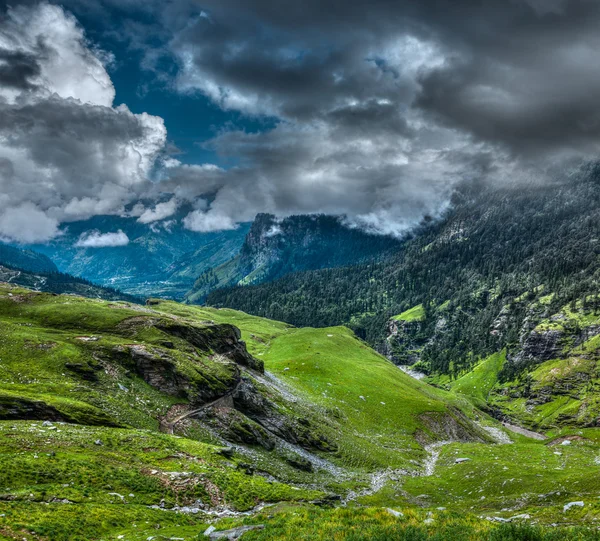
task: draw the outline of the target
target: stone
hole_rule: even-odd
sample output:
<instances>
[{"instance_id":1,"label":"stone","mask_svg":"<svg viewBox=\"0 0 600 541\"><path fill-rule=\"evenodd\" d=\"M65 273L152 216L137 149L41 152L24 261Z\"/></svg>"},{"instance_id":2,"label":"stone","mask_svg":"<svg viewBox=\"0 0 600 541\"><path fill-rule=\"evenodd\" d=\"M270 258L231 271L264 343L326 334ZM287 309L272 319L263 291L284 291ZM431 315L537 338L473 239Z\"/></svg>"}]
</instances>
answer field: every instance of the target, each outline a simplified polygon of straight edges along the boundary
<instances>
[{"instance_id":1,"label":"stone","mask_svg":"<svg viewBox=\"0 0 600 541\"><path fill-rule=\"evenodd\" d=\"M225 447L216 451L216 453L224 457L229 459L233 457L236 450L232 447Z\"/></svg>"},{"instance_id":2,"label":"stone","mask_svg":"<svg viewBox=\"0 0 600 541\"><path fill-rule=\"evenodd\" d=\"M455 464L460 464L472 460L469 458L459 458L455 459Z\"/></svg>"},{"instance_id":3,"label":"stone","mask_svg":"<svg viewBox=\"0 0 600 541\"><path fill-rule=\"evenodd\" d=\"M260 530L264 529L264 524L258 524L260 525L243 526L235 528L229 530L217 531L213 531L208 534L209 539L225 539L232 540L239 539L244 533L255 530Z\"/></svg>"},{"instance_id":4,"label":"stone","mask_svg":"<svg viewBox=\"0 0 600 541\"><path fill-rule=\"evenodd\" d=\"M572 508L573 507L584 507L584 502L582 501L574 501L568 503L563 506L563 512L565 512Z\"/></svg>"},{"instance_id":5,"label":"stone","mask_svg":"<svg viewBox=\"0 0 600 541\"><path fill-rule=\"evenodd\" d=\"M400 517L404 516L404 514L403 513L390 508L385 508L386 512L387 512L392 515L399 518Z\"/></svg>"}]
</instances>

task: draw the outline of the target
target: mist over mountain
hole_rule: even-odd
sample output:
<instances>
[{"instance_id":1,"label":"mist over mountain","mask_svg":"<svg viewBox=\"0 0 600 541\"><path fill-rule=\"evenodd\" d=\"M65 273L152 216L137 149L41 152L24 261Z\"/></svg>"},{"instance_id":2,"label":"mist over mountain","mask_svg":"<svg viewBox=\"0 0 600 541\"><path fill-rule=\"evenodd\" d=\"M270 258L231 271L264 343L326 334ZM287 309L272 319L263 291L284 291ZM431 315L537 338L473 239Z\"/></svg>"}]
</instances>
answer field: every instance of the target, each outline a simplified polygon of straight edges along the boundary
<instances>
[{"instance_id":1,"label":"mist over mountain","mask_svg":"<svg viewBox=\"0 0 600 541\"><path fill-rule=\"evenodd\" d=\"M186 296L187 302L202 302L210 291L227 286L268 282L290 273L305 270L338 267L368 260L378 260L389 256L401 249L402 241L390 236L373 234L347 224L343 218L323 215L295 216L279 219L272 215L258 214L252 224L238 254L233 258L219 266L210 269L202 273Z\"/></svg>"},{"instance_id":2,"label":"mist over mountain","mask_svg":"<svg viewBox=\"0 0 600 541\"><path fill-rule=\"evenodd\" d=\"M191 288L195 280L204 270L218 265L228 260L239 252L250 225L243 224L234 230L210 233L197 233L184 228L179 215L167 222L141 223L134 217L99 216L82 221L69 223L63 235L48 244L29 245L31 249L49 257L61 271L85 278L99 284L116 288L129 293L141 296L159 295L179 299Z\"/></svg>"}]
</instances>

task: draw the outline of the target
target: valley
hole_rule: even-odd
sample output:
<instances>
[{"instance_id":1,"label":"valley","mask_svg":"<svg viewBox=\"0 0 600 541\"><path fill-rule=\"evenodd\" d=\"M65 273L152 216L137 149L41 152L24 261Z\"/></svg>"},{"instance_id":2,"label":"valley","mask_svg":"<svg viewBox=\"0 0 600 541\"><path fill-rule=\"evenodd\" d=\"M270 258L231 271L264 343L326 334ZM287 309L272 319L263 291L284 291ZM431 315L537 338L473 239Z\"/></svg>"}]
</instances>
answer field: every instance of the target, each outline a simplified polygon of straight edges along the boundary
<instances>
[{"instance_id":1,"label":"valley","mask_svg":"<svg viewBox=\"0 0 600 541\"><path fill-rule=\"evenodd\" d=\"M456 194L454 206L440 222L424 223L405 239L393 239L347 228L339 218L297 215L284 219L260 214L249 229L206 236L187 256L175 255L190 248L191 237L121 222L139 247L64 250L61 244L38 251L3 245L0 257L0 454L6 465L0 477L0 539L52 540L123 539L205 539L241 535L246 539L435 539L494 540L597 539L600 508L600 308L596 288L596 261L584 244L600 228L595 218L597 174L593 169L572 185L515 192L473 192L467 184ZM58 271L70 257L70 268L102 283L119 283L124 292ZM179 239L160 260L145 264L169 243L172 234ZM131 278L116 279L128 267Z\"/></svg>"},{"instance_id":2,"label":"valley","mask_svg":"<svg viewBox=\"0 0 600 541\"><path fill-rule=\"evenodd\" d=\"M503 359L488 361L468 379L431 385L408 376L343 327L301 328L228 309L214 309L152 299L145 305L36 292L13 285L0 286L0 410L1 452L0 538L51 539L203 539L211 524L216 532L257 524L264 528L244 532L244 539L351 539L356 523L364 524L363 536L400 539L410 535L445 535L457 539L552 539L555 531L564 539L596 539L595 521L600 517L600 479L592 474L600 460L600 429L584 427L545 428L542 441L511 432L477 403L481 387L488 388Z\"/></svg>"},{"instance_id":3,"label":"valley","mask_svg":"<svg viewBox=\"0 0 600 541\"><path fill-rule=\"evenodd\" d=\"M600 0L585 0L276 0L0 0L0 541L600 541L600 103Z\"/></svg>"}]
</instances>

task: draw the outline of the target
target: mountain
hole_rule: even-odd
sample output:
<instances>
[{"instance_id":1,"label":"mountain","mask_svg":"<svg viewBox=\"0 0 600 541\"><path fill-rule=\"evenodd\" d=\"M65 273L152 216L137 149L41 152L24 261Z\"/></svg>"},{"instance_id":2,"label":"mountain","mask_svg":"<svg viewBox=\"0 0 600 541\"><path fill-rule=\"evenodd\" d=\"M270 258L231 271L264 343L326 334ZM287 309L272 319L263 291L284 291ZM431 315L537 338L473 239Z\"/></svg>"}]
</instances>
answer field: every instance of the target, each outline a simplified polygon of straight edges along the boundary
<instances>
[{"instance_id":1,"label":"mountain","mask_svg":"<svg viewBox=\"0 0 600 541\"><path fill-rule=\"evenodd\" d=\"M219 265L237 254L244 241L249 225L241 225L237 230L209 233L195 233L184 228L180 220L185 213L185 209L171 220L149 224L139 223L135 217L99 216L88 220L69 223L63 235L46 245L33 245L28 247L47 256L64 272L75 275L105 286L117 288L127 293L139 296L159 295L170 298L181 298L192 286L197 276L210 267ZM122 231L127 238L125 245L117 246L89 247L82 246L81 239L85 239L92 231L100 235Z\"/></svg>"},{"instance_id":2,"label":"mountain","mask_svg":"<svg viewBox=\"0 0 600 541\"><path fill-rule=\"evenodd\" d=\"M244 287L236 286L212 292L207 301L210 305L231 307L301 325L349 325L360 336L399 363L420 361L421 369L430 373L459 377L489 356L506 349L510 360L518 358L523 332L543 321L543 311L536 316L520 300L525 298L546 303L548 314L558 314L566 305L581 306L585 311L596 296L600 274L600 167L593 165L563 183L498 187L464 186L455 194L451 208L441 220L421 227L396 255L385 260L348 267L296 273L270 283ZM410 335L410 341L403 340L404 333Z\"/></svg>"},{"instance_id":3,"label":"mountain","mask_svg":"<svg viewBox=\"0 0 600 541\"><path fill-rule=\"evenodd\" d=\"M202 302L211 290L232 285L253 284L271 281L287 274L305 270L346 266L363 261L377 260L395 254L401 247L401 242L393 237L370 234L359 229L347 227L341 218L326 215L292 216L283 219L267 214L258 214L252 224L239 253L235 257L219 266L209 269L199 276L190 292L186 296L186 300L191 303Z\"/></svg>"},{"instance_id":4,"label":"mountain","mask_svg":"<svg viewBox=\"0 0 600 541\"><path fill-rule=\"evenodd\" d=\"M31 250L27 250L4 244L0 244L0 264L4 266L20 269L27 272L32 272L51 273L58 272L57 266L53 263L51 259L44 255Z\"/></svg>"},{"instance_id":5,"label":"mountain","mask_svg":"<svg viewBox=\"0 0 600 541\"><path fill-rule=\"evenodd\" d=\"M146 307L37 292L6 284L0 286L0 465L2 537L78 541L92 539L205 538L292 539L357 539L356 523L362 523L359 539L427 539L433 528L440 539L539 539L592 540L596 534L598 478L593 474L600 446L597 430L578 427L557 433L521 435L518 427L505 428L455 389L444 390L413 379L342 327L301 328L231 310L192 306L151 299ZM571 532L573 522L589 526ZM549 529L520 524L532 521Z\"/></svg>"},{"instance_id":6,"label":"mountain","mask_svg":"<svg viewBox=\"0 0 600 541\"><path fill-rule=\"evenodd\" d=\"M113 288L100 286L82 278L59 272L57 267L47 256L33 251L4 244L0 244L0 282L18 285L44 292L76 294L87 297L111 300L121 300L133 302L142 302L142 299L121 292Z\"/></svg>"},{"instance_id":7,"label":"mountain","mask_svg":"<svg viewBox=\"0 0 600 541\"><path fill-rule=\"evenodd\" d=\"M121 292L113 288L101 286L95 284L87 280L67 274L58 272L43 273L29 272L16 268L0 265L0 282L17 285L32 289L38 291L49 292L55 294L67 294L78 295L91 298L110 300L119 300L137 303L144 302L141 298Z\"/></svg>"}]
</instances>

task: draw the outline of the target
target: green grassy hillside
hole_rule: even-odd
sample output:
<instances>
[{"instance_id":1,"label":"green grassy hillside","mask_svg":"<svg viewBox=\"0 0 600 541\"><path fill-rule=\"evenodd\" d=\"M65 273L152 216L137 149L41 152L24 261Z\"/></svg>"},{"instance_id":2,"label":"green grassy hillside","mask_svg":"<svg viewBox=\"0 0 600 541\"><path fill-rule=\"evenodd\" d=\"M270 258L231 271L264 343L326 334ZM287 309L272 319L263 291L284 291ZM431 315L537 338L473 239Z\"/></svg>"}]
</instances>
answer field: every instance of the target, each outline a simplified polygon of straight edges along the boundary
<instances>
[{"instance_id":1,"label":"green grassy hillside","mask_svg":"<svg viewBox=\"0 0 600 541\"><path fill-rule=\"evenodd\" d=\"M492 355L484 359L469 372L463 376L451 382L450 387L454 392L465 395L470 398L480 407L486 405L491 391L495 386L498 381L498 376L506 361L506 352L504 351Z\"/></svg>"},{"instance_id":2,"label":"green grassy hillside","mask_svg":"<svg viewBox=\"0 0 600 541\"><path fill-rule=\"evenodd\" d=\"M424 306L420 304L409 309L397 315L392 317L393 320L398 321L407 321L405 322L419 321L423 320L425 316Z\"/></svg>"},{"instance_id":3,"label":"green grassy hillside","mask_svg":"<svg viewBox=\"0 0 600 541\"><path fill-rule=\"evenodd\" d=\"M367 468L404 467L414 468L411 462L424 456L420 444L447 438L446 430L455 430L462 438L483 440L486 436L468 419L474 415L472 406L466 401L412 379L355 337L345 326L320 329L304 328L298 329L285 324L227 309L216 309L182 305L163 301L155 309L182 317L219 323L230 322L239 327L250 352L265 363L268 370L300 397L316 407L315 413L334 423L322 427L339 447L338 455L344 465Z\"/></svg>"},{"instance_id":4,"label":"green grassy hillside","mask_svg":"<svg viewBox=\"0 0 600 541\"><path fill-rule=\"evenodd\" d=\"M597 466L600 454L598 430L549 432L544 442L509 433L474 405L485 398L505 358L496 355L444 390L410 378L343 327L299 328L232 310L207 308L151 300L147 306L41 293L2 284L0 296L0 539L55 540L91 540L204 539L203 532L211 525L220 530L261 523L265 529L246 532L243 539L495 539L552 539L552 531L521 524L528 523L592 526L599 517L600 479L588 473ZM561 532L561 539L593 539L591 529ZM584 506L562 511L571 501L582 501Z\"/></svg>"}]
</instances>

